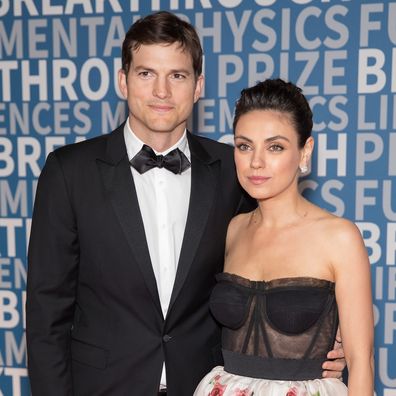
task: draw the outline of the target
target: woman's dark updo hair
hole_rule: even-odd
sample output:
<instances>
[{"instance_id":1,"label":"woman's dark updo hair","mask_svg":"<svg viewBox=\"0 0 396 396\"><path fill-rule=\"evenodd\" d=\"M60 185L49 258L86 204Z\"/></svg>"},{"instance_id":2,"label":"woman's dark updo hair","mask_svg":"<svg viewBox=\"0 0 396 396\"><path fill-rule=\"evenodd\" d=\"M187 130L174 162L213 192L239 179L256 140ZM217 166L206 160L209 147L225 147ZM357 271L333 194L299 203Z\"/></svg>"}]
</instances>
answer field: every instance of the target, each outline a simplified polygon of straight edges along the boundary
<instances>
[{"instance_id":1,"label":"woman's dark updo hair","mask_svg":"<svg viewBox=\"0 0 396 396\"><path fill-rule=\"evenodd\" d=\"M243 89L240 97L236 103L235 114L233 124L234 132L240 116L255 110L271 110L287 114L289 117L298 134L298 144L301 149L307 140L311 135L313 123L312 118L312 112L307 101L300 88L292 83L283 81L282 79L269 79L258 83L254 86L249 88Z\"/></svg>"}]
</instances>

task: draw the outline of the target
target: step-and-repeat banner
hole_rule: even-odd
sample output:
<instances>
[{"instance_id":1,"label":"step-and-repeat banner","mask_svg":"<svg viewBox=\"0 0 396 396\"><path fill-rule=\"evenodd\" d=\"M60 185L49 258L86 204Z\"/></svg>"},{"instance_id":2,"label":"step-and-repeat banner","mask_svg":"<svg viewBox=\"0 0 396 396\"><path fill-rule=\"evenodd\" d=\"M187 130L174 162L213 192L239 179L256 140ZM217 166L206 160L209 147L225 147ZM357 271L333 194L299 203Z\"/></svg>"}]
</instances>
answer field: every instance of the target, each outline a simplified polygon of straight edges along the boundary
<instances>
[{"instance_id":1,"label":"step-and-repeat banner","mask_svg":"<svg viewBox=\"0 0 396 396\"><path fill-rule=\"evenodd\" d=\"M241 89L263 79L280 76L302 87L313 109L316 149L311 172L300 183L305 195L329 211L354 221L362 232L369 254L372 267L375 320L376 395L396 396L396 264L396 200L392 198L396 191L396 1L312 0L0 0L0 396L30 395L27 376L24 305L26 296L26 251L31 221L32 206L38 177L47 155L57 147L109 132L126 118L126 106L116 86L116 75L120 65L120 49L126 29L139 17L160 9L174 11L197 27L204 47L206 87L190 121L190 127L196 133L228 143L232 142L232 122L234 103Z\"/></svg>"}]
</instances>

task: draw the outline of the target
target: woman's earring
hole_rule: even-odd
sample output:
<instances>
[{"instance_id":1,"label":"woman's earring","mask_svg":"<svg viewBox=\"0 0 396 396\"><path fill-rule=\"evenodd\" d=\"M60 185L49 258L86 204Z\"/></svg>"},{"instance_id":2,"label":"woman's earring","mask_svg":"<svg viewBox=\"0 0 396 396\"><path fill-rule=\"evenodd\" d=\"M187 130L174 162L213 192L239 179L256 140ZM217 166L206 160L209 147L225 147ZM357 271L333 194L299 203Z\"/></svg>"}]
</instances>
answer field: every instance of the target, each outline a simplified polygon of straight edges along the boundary
<instances>
[{"instance_id":1,"label":"woman's earring","mask_svg":"<svg viewBox=\"0 0 396 396\"><path fill-rule=\"evenodd\" d=\"M300 168L300 172L303 174L304 174L308 171L308 167L305 165L300 165L299 168Z\"/></svg>"}]
</instances>

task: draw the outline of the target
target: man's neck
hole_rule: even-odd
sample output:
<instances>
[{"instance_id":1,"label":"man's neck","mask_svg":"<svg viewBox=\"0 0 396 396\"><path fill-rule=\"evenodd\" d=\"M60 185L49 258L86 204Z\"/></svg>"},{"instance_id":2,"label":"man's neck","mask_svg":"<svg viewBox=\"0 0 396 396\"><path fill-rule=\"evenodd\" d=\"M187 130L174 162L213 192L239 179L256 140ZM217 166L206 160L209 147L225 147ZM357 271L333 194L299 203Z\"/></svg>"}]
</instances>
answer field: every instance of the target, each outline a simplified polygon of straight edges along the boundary
<instances>
[{"instance_id":1,"label":"man's neck","mask_svg":"<svg viewBox=\"0 0 396 396\"><path fill-rule=\"evenodd\" d=\"M151 147L155 151L160 153L164 152L168 149L176 144L182 137L184 133L185 129L185 125L181 126L174 130L170 132L160 131L142 131L138 128L135 128L129 124L130 128L139 140Z\"/></svg>"}]
</instances>

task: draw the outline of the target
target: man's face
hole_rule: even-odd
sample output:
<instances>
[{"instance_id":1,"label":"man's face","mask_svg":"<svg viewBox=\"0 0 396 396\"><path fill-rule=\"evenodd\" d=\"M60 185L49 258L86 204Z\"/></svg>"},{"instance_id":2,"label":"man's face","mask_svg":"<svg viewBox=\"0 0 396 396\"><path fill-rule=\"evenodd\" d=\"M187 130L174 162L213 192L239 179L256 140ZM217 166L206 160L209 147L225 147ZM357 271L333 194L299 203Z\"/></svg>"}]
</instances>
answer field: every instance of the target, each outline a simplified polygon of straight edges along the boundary
<instances>
[{"instance_id":1,"label":"man's face","mask_svg":"<svg viewBox=\"0 0 396 396\"><path fill-rule=\"evenodd\" d=\"M192 111L193 104L199 99L203 84L203 76L195 78L191 55L181 49L178 42L170 45L164 44L141 45L137 50L133 50L133 56L127 77L124 71L120 70L119 75L119 86L121 92L128 102L130 126L134 133L143 141L151 140L152 134L163 133L171 134L177 138L182 135L186 126L186 122Z\"/></svg>"}]
</instances>

